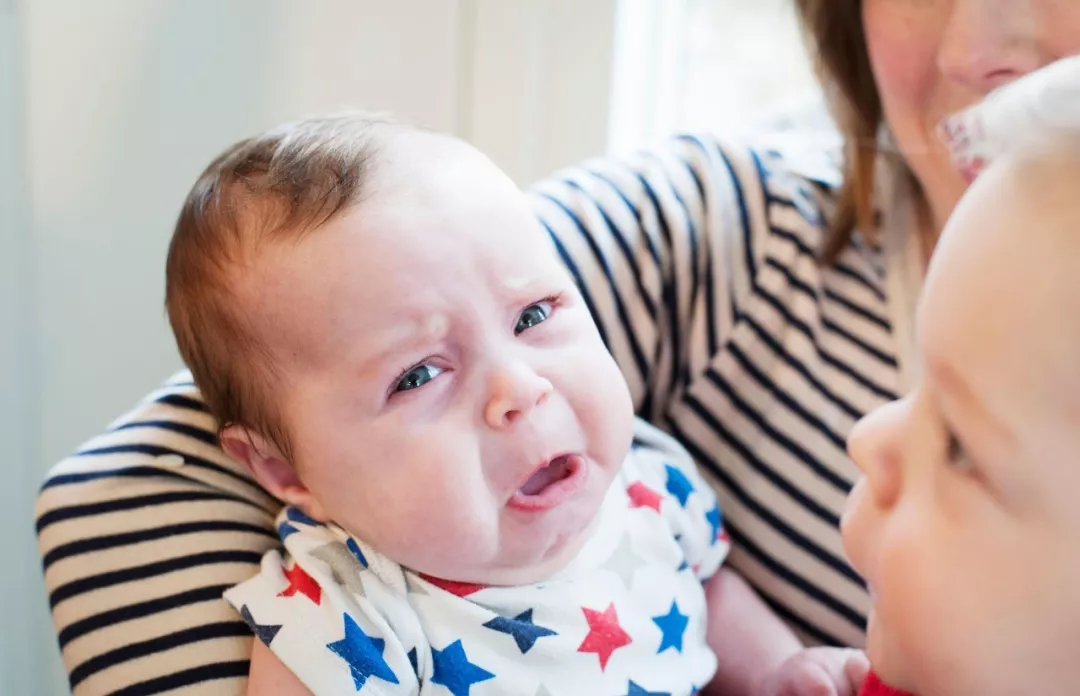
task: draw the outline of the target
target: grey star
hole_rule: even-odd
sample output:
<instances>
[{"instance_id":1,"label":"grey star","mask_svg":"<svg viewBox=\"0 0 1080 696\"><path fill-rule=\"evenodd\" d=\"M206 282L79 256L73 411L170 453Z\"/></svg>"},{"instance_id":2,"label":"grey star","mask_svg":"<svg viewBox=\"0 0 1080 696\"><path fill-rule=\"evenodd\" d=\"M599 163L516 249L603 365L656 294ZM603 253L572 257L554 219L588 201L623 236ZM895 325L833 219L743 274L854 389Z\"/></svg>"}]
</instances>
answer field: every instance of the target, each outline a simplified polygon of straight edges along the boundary
<instances>
[{"instance_id":1,"label":"grey star","mask_svg":"<svg viewBox=\"0 0 1080 696\"><path fill-rule=\"evenodd\" d=\"M634 552L628 535L624 534L618 546L604 566L605 569L610 570L619 575L627 589L631 589L634 573L637 569L646 565L645 561Z\"/></svg>"},{"instance_id":2,"label":"grey star","mask_svg":"<svg viewBox=\"0 0 1080 696\"><path fill-rule=\"evenodd\" d=\"M311 555L315 558L324 562L328 565L335 581L354 594L359 596L366 597L360 575L365 569L355 557L343 544L332 542L324 545L314 550Z\"/></svg>"},{"instance_id":3,"label":"grey star","mask_svg":"<svg viewBox=\"0 0 1080 696\"><path fill-rule=\"evenodd\" d=\"M546 688L542 683L540 687L535 696L551 696L550 692Z\"/></svg>"}]
</instances>

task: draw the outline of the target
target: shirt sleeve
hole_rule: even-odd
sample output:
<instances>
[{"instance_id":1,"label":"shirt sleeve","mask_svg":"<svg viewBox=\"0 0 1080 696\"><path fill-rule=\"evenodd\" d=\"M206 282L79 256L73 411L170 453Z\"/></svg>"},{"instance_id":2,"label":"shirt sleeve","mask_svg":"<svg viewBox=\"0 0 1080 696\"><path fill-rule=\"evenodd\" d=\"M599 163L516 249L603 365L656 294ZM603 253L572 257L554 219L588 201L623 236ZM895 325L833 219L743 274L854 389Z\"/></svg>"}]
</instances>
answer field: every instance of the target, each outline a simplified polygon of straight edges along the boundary
<instances>
[{"instance_id":1,"label":"shirt sleeve","mask_svg":"<svg viewBox=\"0 0 1080 696\"><path fill-rule=\"evenodd\" d=\"M731 333L743 297L749 293L760 247L753 238L767 233L765 175L760 157L748 149L725 147L706 136L684 135L633 156L599 158L555 174L530 189L535 208L566 267L571 271L608 347L628 381L638 414L654 422Z\"/></svg>"},{"instance_id":2,"label":"shirt sleeve","mask_svg":"<svg viewBox=\"0 0 1080 696\"><path fill-rule=\"evenodd\" d=\"M277 543L272 524L281 506L216 446L216 427L186 372L168 382L54 468L39 492L36 510L38 542L56 635L74 696L174 691L193 696L240 696L246 692L252 634L222 597L223 590L257 573L261 556Z\"/></svg>"},{"instance_id":3,"label":"shirt sleeve","mask_svg":"<svg viewBox=\"0 0 1080 696\"><path fill-rule=\"evenodd\" d=\"M287 508L279 518L278 531L286 548L268 551L256 576L230 589L224 596L253 631L315 696L360 692L372 696L398 696L419 694L421 661L429 653L418 623L402 591L404 578L400 568L357 543L339 530L313 522L295 509Z\"/></svg>"},{"instance_id":4,"label":"shirt sleeve","mask_svg":"<svg viewBox=\"0 0 1080 696\"><path fill-rule=\"evenodd\" d=\"M634 444L635 462L641 481L631 484L629 493L633 502L639 497L644 501L651 496L658 496L660 512L682 550L686 563L702 581L709 579L718 571L730 548L730 541L724 528L721 510L713 489L702 479L693 460L683 447L670 436L640 420L636 423Z\"/></svg>"}]
</instances>

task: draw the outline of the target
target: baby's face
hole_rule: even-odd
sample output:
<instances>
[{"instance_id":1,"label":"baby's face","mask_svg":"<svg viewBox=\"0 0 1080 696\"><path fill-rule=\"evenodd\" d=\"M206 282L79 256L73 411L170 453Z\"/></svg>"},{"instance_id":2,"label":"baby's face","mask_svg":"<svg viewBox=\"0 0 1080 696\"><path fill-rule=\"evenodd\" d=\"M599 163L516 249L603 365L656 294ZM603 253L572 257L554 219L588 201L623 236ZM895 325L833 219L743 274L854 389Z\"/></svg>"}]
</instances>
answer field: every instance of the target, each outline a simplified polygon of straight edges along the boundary
<instances>
[{"instance_id":1,"label":"baby's face","mask_svg":"<svg viewBox=\"0 0 1080 696\"><path fill-rule=\"evenodd\" d=\"M270 344L281 374L280 389L273 395L283 407L299 474L312 499L309 514L333 520L406 567L447 579L494 584L532 582L552 573L578 550L632 439L632 405L625 381L601 340L585 304L520 191L487 160L464 145L431 135L411 134L394 140L368 199L297 244L266 249L246 283L258 326Z\"/></svg>"},{"instance_id":2,"label":"baby's face","mask_svg":"<svg viewBox=\"0 0 1080 696\"><path fill-rule=\"evenodd\" d=\"M867 635L869 656L886 681L925 696L1074 695L1080 680L1080 450L1080 201L1076 186L1080 173L1077 162L1014 161L995 163L977 180L949 223L932 264L919 316L921 378L913 394L866 417L851 436L850 452L865 475L853 491L843 525L846 549L872 589L874 604Z\"/></svg>"}]
</instances>

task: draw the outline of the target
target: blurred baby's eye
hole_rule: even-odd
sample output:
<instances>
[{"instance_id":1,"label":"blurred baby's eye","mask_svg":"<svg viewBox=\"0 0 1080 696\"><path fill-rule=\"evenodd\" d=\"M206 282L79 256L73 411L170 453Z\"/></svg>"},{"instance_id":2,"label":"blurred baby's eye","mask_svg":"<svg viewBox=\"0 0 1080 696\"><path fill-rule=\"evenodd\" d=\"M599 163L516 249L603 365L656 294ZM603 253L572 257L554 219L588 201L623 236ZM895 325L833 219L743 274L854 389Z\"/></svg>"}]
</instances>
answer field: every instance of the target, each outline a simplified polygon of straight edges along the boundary
<instances>
[{"instance_id":1,"label":"blurred baby's eye","mask_svg":"<svg viewBox=\"0 0 1080 696\"><path fill-rule=\"evenodd\" d=\"M972 471L974 467L968 454L963 445L954 433L950 431L948 434L947 449L947 463L953 468L962 473L966 473Z\"/></svg>"},{"instance_id":2,"label":"blurred baby's eye","mask_svg":"<svg viewBox=\"0 0 1080 696\"><path fill-rule=\"evenodd\" d=\"M413 390L419 388L439 375L443 370L433 365L427 364L423 364L411 369L402 376L397 383L394 389L395 392L400 392Z\"/></svg>"},{"instance_id":3,"label":"blurred baby's eye","mask_svg":"<svg viewBox=\"0 0 1080 696\"><path fill-rule=\"evenodd\" d=\"M548 319L552 310L552 303L549 301L543 301L529 306L522 312L514 329L515 335L520 334L526 330Z\"/></svg>"}]
</instances>

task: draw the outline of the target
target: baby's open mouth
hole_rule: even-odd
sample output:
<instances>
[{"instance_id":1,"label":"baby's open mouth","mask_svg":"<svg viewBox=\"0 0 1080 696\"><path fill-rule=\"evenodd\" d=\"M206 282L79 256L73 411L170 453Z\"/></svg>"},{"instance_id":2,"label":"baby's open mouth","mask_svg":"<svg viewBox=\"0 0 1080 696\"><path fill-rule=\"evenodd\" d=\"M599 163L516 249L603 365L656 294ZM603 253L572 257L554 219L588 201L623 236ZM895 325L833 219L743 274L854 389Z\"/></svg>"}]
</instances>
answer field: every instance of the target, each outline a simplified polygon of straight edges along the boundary
<instances>
[{"instance_id":1,"label":"baby's open mouth","mask_svg":"<svg viewBox=\"0 0 1080 696\"><path fill-rule=\"evenodd\" d=\"M509 506L526 510L543 510L552 508L563 502L578 490L584 482L587 472L584 457L574 454L562 454L554 457L532 473L510 499Z\"/></svg>"}]
</instances>

